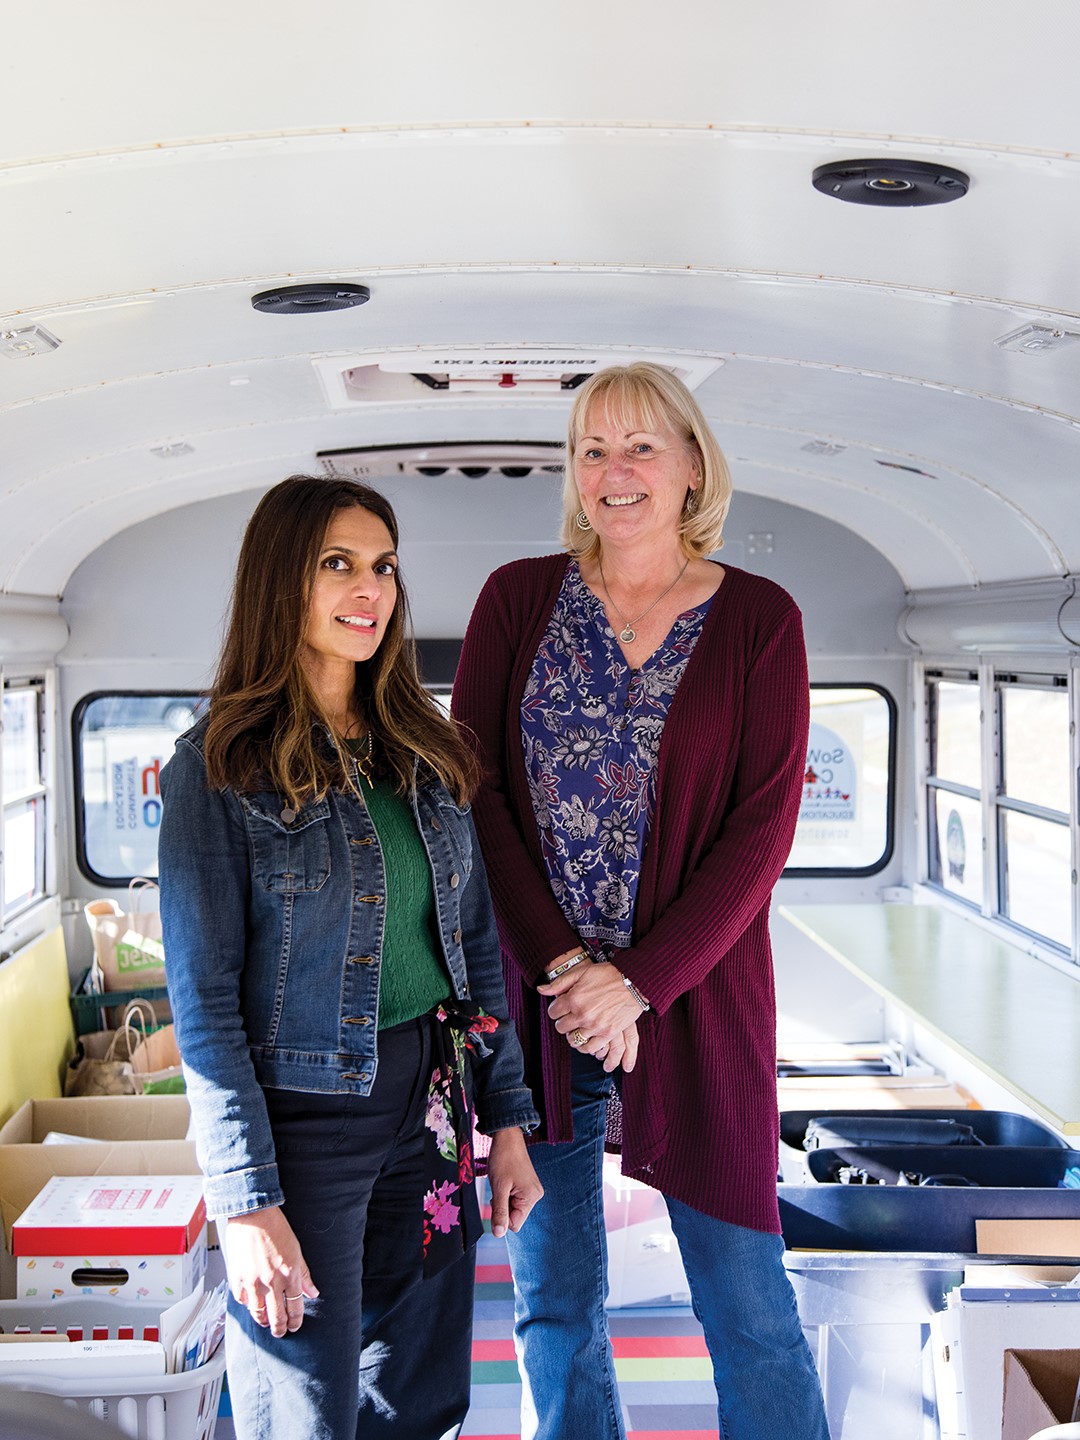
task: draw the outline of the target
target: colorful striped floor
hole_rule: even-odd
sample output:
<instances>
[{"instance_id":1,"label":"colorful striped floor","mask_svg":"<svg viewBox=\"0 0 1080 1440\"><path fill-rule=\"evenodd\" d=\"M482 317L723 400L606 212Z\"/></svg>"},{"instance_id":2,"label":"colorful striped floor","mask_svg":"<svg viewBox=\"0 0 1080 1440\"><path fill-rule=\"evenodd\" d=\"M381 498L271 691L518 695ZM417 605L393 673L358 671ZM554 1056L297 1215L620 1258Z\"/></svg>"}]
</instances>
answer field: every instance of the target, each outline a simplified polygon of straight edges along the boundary
<instances>
[{"instance_id":1,"label":"colorful striped floor","mask_svg":"<svg viewBox=\"0 0 1080 1440\"><path fill-rule=\"evenodd\" d=\"M711 1380L711 1367L701 1330L688 1307L667 1307L660 1309L631 1309L611 1312L610 1325L626 1430L638 1440L716 1440L716 1395ZM519 1440L519 1384L512 1343L512 1288L504 1243L486 1235L479 1246L473 1351L473 1401L462 1437L485 1437L489 1440Z\"/></svg>"}]
</instances>

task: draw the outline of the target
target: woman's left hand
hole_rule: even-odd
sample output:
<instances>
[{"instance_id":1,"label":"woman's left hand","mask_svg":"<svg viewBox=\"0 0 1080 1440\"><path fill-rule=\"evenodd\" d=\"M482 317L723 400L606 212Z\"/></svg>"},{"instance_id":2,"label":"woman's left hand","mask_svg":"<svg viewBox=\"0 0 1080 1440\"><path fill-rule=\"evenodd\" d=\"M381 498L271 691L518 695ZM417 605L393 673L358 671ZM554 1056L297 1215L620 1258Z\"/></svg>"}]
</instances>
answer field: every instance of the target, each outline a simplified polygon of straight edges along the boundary
<instances>
[{"instance_id":1,"label":"woman's left hand","mask_svg":"<svg viewBox=\"0 0 1080 1440\"><path fill-rule=\"evenodd\" d=\"M621 973L611 963L591 963L574 967L556 980L536 987L540 994L554 997L548 1007L548 1014L555 1022L555 1029L565 1036L573 1048L592 1054L603 1051L642 1015L642 1008L625 985Z\"/></svg>"},{"instance_id":2,"label":"woman's left hand","mask_svg":"<svg viewBox=\"0 0 1080 1440\"><path fill-rule=\"evenodd\" d=\"M487 1170L491 1191L491 1211L492 1233L497 1239L503 1237L508 1229L518 1232L532 1208L542 1197L544 1192L528 1154L523 1133L518 1127L496 1131L492 1136Z\"/></svg>"}]
</instances>

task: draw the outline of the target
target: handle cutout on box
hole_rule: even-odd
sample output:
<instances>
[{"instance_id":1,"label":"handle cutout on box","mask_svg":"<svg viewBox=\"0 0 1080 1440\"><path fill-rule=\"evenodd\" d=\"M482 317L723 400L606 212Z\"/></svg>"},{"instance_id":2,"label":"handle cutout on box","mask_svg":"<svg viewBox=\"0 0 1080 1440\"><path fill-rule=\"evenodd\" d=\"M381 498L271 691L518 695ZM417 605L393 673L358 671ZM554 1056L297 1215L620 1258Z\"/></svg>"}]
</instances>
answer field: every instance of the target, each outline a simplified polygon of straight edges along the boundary
<instances>
[{"instance_id":1,"label":"handle cutout on box","mask_svg":"<svg viewBox=\"0 0 1080 1440\"><path fill-rule=\"evenodd\" d=\"M80 1287L94 1287L105 1288L125 1285L130 1278L128 1270L122 1267L88 1267L75 1270L70 1278L74 1285Z\"/></svg>"}]
</instances>

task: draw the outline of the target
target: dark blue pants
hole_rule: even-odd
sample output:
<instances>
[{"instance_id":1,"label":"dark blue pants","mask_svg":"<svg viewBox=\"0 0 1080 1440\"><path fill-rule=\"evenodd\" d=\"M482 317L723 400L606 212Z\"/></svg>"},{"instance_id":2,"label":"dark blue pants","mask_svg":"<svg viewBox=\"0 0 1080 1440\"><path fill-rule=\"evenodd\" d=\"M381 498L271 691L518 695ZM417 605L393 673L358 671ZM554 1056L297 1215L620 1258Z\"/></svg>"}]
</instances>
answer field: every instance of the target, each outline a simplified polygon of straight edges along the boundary
<instances>
[{"instance_id":1,"label":"dark blue pants","mask_svg":"<svg viewBox=\"0 0 1080 1440\"><path fill-rule=\"evenodd\" d=\"M429 1180L423 1162L426 1091L430 1071L430 1017L380 1032L378 1075L370 1097L319 1095L277 1090L266 1092L288 1220L298 1237L320 1297L307 1303L301 1329L276 1339L230 1299L226 1338L229 1381L238 1440L375 1440L450 1440L457 1436L469 1405L475 1249L431 1279L422 1281L423 1196Z\"/></svg>"}]
</instances>

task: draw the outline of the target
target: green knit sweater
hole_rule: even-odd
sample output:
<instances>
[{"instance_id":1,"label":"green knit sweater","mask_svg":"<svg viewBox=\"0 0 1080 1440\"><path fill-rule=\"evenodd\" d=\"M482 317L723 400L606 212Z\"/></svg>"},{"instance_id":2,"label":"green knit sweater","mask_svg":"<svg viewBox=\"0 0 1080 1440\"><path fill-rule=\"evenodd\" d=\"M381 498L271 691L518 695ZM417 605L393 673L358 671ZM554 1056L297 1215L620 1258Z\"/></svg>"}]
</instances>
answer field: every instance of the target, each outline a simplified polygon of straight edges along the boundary
<instances>
[{"instance_id":1,"label":"green knit sweater","mask_svg":"<svg viewBox=\"0 0 1080 1440\"><path fill-rule=\"evenodd\" d=\"M372 787L361 781L363 795L381 847L386 878L386 901L378 1009L378 1029L385 1029L426 1013L450 997L449 977L436 939L434 893L429 861L408 798L396 794L389 783L378 778Z\"/></svg>"}]
</instances>

